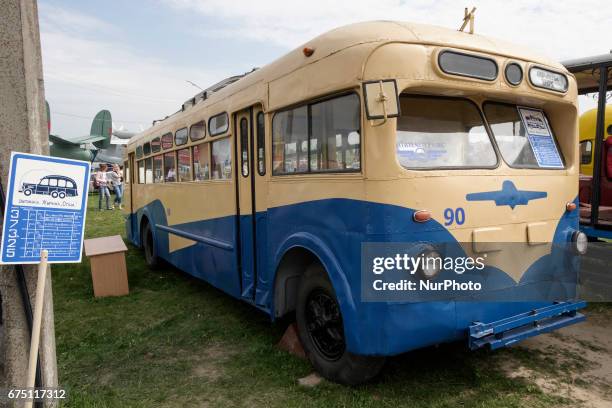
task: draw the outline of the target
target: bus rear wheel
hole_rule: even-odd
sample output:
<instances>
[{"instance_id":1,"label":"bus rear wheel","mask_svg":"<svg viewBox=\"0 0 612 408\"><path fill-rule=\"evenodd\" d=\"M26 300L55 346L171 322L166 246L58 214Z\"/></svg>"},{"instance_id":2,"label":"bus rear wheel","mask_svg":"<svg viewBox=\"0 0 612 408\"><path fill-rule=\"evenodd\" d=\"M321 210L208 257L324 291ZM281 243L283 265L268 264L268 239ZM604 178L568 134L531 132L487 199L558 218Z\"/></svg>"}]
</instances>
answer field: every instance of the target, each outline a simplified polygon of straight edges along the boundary
<instances>
[{"instance_id":1,"label":"bus rear wheel","mask_svg":"<svg viewBox=\"0 0 612 408\"><path fill-rule=\"evenodd\" d=\"M151 268L155 268L158 267L160 262L158 257L152 232L150 222L145 222L142 229L141 236L141 241L143 246L146 264Z\"/></svg>"},{"instance_id":2,"label":"bus rear wheel","mask_svg":"<svg viewBox=\"0 0 612 408\"><path fill-rule=\"evenodd\" d=\"M350 385L355 385L366 382L376 376L382 368L385 361L385 357L356 355L347 351L341 312L332 286L323 267L319 264L312 264L301 278L296 308L296 314L299 336L307 356L317 372L330 381Z\"/></svg>"}]
</instances>

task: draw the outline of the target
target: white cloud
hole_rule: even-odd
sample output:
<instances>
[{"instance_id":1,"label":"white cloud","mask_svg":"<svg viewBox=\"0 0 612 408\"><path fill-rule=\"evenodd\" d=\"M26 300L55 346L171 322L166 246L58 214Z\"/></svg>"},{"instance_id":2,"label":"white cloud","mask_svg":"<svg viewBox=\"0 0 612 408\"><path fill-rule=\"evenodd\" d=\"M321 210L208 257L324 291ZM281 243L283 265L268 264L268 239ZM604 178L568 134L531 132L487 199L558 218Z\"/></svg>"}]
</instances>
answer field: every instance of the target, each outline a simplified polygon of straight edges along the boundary
<instances>
[{"instance_id":1,"label":"white cloud","mask_svg":"<svg viewBox=\"0 0 612 408\"><path fill-rule=\"evenodd\" d=\"M207 35L233 37L269 42L292 48L329 29L352 22L381 19L409 21L459 28L463 14L463 4L450 0L435 1L431 0L402 1L398 0L342 0L338 1L320 0L297 1L277 0L258 1L244 0L163 0L175 8L194 11L218 21L218 26L213 30L207 30ZM546 0L535 2L531 0L473 1L476 8L476 32L524 45L550 57L561 59L608 52L611 45L606 35L608 27L612 26L612 2L605 0L570 1Z\"/></svg>"},{"instance_id":2,"label":"white cloud","mask_svg":"<svg viewBox=\"0 0 612 408\"><path fill-rule=\"evenodd\" d=\"M38 8L40 23L50 29L68 31L81 34L86 32L93 33L97 32L102 33L107 33L115 29L111 25L97 18L80 13L53 5L45 3L40 3Z\"/></svg>"},{"instance_id":3,"label":"white cloud","mask_svg":"<svg viewBox=\"0 0 612 408\"><path fill-rule=\"evenodd\" d=\"M219 79L219 75L209 71L180 66L156 57L144 55L131 47L115 32L115 28L96 18L69 10L48 6L43 3L39 10L46 95L51 107L52 133L68 137L79 136L88 133L91 122L96 112L102 109L109 109L118 125L123 124L134 130L139 130L139 122L145 127L150 126L152 120L165 116L177 110L182 102L197 93L197 89L186 83L186 79L204 83L212 83ZM62 115L62 113L80 116L88 119Z\"/></svg>"},{"instance_id":4,"label":"white cloud","mask_svg":"<svg viewBox=\"0 0 612 408\"><path fill-rule=\"evenodd\" d=\"M461 25L464 4L449 0L414 0L410 1L390 0L342 0L338 1L320 0L297 1L277 0L256 1L244 0L163 0L174 8L193 11L217 21L217 26L202 33L210 37L252 40L275 44L291 49L328 30L342 25L369 20L395 20L438 25L456 29ZM559 61L610 52L611 48L609 29L612 25L612 2L608 0L567 1L553 0L543 0L535 2L531 0L481 0L466 3L477 7L475 27L477 33L509 41L545 56ZM583 111L596 105L592 97L580 97L580 104Z\"/></svg>"},{"instance_id":5,"label":"white cloud","mask_svg":"<svg viewBox=\"0 0 612 408\"><path fill-rule=\"evenodd\" d=\"M158 55L148 55L132 46L121 28L90 15L40 2L39 9L46 93L51 106L54 133L67 136L76 136L88 133L90 120L58 115L64 113L91 118L102 108L107 108L130 129L139 128L131 121L140 122L147 128L152 120L174 112L182 102L198 91L184 81L190 79L202 85L213 83L233 72L220 72L213 66L206 67L179 65ZM353 22L380 19L411 21L458 28L463 12L463 5L450 0L417 0L411 1L389 0L310 0L306 1L290 0L161 0L175 10L196 13L206 18L207 24L193 26L194 33L219 40L232 39L234 44L245 41L245 47L255 41L291 49L330 29ZM557 60L606 53L612 46L608 32L612 24L612 2L605 0L568 1L546 0L535 2L529 0L479 1L473 3L476 7L476 32L513 42ZM230 56L218 64L225 66L234 62L239 66L240 56L237 48L235 60Z\"/></svg>"}]
</instances>

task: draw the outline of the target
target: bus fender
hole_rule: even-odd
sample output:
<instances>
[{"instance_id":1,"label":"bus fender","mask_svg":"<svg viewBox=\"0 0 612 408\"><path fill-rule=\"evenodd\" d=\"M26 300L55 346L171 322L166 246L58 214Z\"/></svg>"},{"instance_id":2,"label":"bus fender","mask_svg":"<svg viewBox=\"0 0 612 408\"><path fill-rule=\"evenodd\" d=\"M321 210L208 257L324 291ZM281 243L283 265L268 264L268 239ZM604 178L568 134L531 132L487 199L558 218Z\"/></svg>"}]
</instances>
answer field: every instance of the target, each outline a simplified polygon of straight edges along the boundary
<instances>
[{"instance_id":1,"label":"bus fender","mask_svg":"<svg viewBox=\"0 0 612 408\"><path fill-rule=\"evenodd\" d=\"M275 272L272 282L276 281L279 266L285 254L290 250L296 247L306 249L316 256L327 272L329 278L334 289L342 314L347 345L349 349L354 348L350 345L356 345L358 341L357 331L350 329L357 327L357 312L355 302L348 282L345 274L333 253L321 239L311 233L303 232L299 232L289 236L277 250L274 257ZM272 305L272 316L274 316L274 309L275 305ZM271 299L276 299L273 295Z\"/></svg>"},{"instance_id":2,"label":"bus fender","mask_svg":"<svg viewBox=\"0 0 612 408\"><path fill-rule=\"evenodd\" d=\"M158 251L160 242L158 241L156 225L162 225L167 226L167 222L165 210L160 200L155 200L137 211L137 221L138 233L135 238L139 241L139 246L142 246L141 237L142 217L146 217L151 226L154 241L157 246ZM160 247L164 249L164 246Z\"/></svg>"}]
</instances>

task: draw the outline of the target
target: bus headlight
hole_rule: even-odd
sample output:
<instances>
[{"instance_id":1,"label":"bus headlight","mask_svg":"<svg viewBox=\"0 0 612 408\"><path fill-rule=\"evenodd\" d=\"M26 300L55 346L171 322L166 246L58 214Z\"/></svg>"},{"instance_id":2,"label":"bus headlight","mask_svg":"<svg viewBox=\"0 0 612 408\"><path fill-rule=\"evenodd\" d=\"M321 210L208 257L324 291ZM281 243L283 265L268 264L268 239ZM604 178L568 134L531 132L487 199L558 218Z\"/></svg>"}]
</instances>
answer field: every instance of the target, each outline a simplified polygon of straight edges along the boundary
<instances>
[{"instance_id":1,"label":"bus headlight","mask_svg":"<svg viewBox=\"0 0 612 408\"><path fill-rule=\"evenodd\" d=\"M572 235L572 244L573 242L574 249L578 254L583 255L587 252L588 244L588 239L586 235L582 232L578 231L575 231Z\"/></svg>"},{"instance_id":2,"label":"bus headlight","mask_svg":"<svg viewBox=\"0 0 612 408\"><path fill-rule=\"evenodd\" d=\"M442 264L443 260L441 255L436 250L431 249L424 251L421 255L423 261L419 269L419 273L426 279L432 279L439 273L442 268Z\"/></svg>"}]
</instances>

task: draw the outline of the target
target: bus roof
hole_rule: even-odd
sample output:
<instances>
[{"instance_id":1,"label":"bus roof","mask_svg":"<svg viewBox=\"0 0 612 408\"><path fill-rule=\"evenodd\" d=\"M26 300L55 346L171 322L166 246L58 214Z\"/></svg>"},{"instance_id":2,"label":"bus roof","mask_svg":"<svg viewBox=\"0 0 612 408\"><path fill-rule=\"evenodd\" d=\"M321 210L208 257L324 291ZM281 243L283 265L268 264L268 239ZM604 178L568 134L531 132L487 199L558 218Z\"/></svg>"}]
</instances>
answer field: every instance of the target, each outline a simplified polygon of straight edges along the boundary
<instances>
[{"instance_id":1,"label":"bus roof","mask_svg":"<svg viewBox=\"0 0 612 408\"><path fill-rule=\"evenodd\" d=\"M227 84L216 91L200 93L193 99L199 107L210 106L242 90L260 82L267 83L291 74L301 68L337 54L342 51L362 47L367 48L356 58L356 53L347 53L346 64L362 68L371 52L380 44L389 43L407 43L450 47L531 61L550 67L563 72L567 72L563 65L551 60L530 53L520 46L505 41L437 26L395 21L372 21L347 25L332 30L318 36L260 69L254 70L239 77L230 77ZM167 123L169 119L178 118L186 112L179 111L160 121L154 121L155 125L132 138L129 143L131 147L158 129L157 126ZM304 47L315 49L311 57L306 57L303 52ZM182 110L190 111L184 103Z\"/></svg>"}]
</instances>

